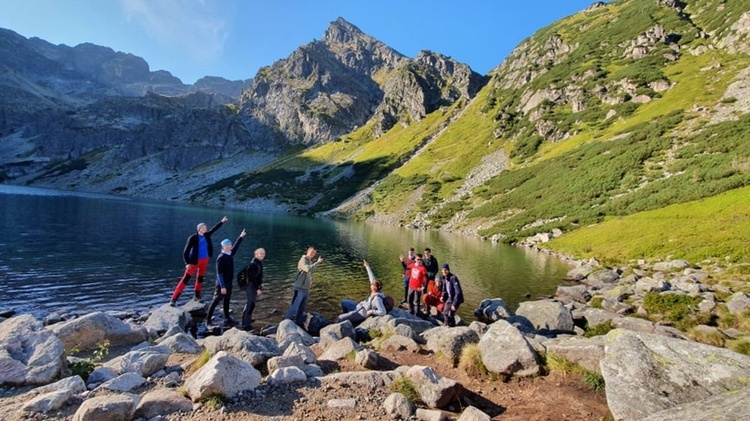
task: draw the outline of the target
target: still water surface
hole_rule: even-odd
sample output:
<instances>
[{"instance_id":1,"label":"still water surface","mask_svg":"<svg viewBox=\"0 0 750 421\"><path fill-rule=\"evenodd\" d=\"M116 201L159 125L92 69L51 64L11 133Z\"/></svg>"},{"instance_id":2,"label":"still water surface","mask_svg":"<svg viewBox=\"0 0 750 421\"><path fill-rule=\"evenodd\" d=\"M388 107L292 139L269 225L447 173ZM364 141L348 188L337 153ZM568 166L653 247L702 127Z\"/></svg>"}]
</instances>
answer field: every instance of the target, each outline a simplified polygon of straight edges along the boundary
<instances>
[{"instance_id":1,"label":"still water surface","mask_svg":"<svg viewBox=\"0 0 750 421\"><path fill-rule=\"evenodd\" d=\"M42 317L56 311L145 310L168 302L172 291L183 272L182 251L187 237L194 233L197 222L206 222L210 227L226 215L230 220L212 236L216 248L223 238L235 239L244 227L248 234L235 258L236 269L249 262L256 247L266 248L264 293L253 316L261 321L278 322L281 316L269 314L275 309L285 313L290 301L296 265L307 245L314 245L325 260L316 273L308 309L332 318L339 312L339 302L343 297L362 301L370 292L361 259L368 260L387 294L399 300L403 296L402 271L398 258L412 245L419 251L429 246L441 264L448 261L464 287L465 303L458 314L469 320L482 299L502 297L512 310L529 293L532 297L553 294L568 270L567 264L541 253L454 234L412 230L394 227L286 216L255 214L237 210L208 208L157 201L138 200L5 185L0 185L0 219L3 229L0 238L0 308L8 308ZM206 299L210 299L215 279L215 265L212 260L204 286ZM238 313L244 304L244 294L235 289L232 307ZM180 304L192 296L192 284L180 298Z\"/></svg>"}]
</instances>

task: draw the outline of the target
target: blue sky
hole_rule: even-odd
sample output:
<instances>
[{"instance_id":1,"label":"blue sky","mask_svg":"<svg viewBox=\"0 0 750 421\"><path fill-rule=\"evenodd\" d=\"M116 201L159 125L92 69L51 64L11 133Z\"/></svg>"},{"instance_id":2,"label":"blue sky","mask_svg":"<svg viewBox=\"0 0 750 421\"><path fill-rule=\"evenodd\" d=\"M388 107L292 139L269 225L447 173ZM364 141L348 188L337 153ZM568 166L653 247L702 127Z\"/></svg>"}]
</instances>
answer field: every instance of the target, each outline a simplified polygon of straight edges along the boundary
<instances>
[{"instance_id":1,"label":"blue sky","mask_svg":"<svg viewBox=\"0 0 750 421\"><path fill-rule=\"evenodd\" d=\"M55 44L75 45L88 42L144 57L153 70L167 70L187 84L207 75L224 77L232 80L252 78L259 68L286 57L298 47L322 37L329 23L341 17L403 54L414 58L421 49L439 52L469 65L477 72L485 74L498 65L521 41L548 24L584 9L595 0L468 0L464 2L441 0L390 0L368 1L346 0L0 0L0 27L10 29L27 38L38 37Z\"/></svg>"}]
</instances>

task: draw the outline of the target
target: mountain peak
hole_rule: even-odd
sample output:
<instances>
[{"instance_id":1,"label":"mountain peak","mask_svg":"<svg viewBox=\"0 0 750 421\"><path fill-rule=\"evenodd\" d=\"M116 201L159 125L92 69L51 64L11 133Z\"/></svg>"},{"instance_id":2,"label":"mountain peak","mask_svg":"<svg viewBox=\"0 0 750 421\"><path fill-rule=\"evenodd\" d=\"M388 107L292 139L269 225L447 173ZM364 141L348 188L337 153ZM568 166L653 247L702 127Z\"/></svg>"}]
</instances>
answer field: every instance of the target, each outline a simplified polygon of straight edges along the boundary
<instances>
[{"instance_id":1,"label":"mountain peak","mask_svg":"<svg viewBox=\"0 0 750 421\"><path fill-rule=\"evenodd\" d=\"M339 16L335 21L331 22L324 35L323 40L326 44L343 44L360 38L366 35L357 27Z\"/></svg>"}]
</instances>

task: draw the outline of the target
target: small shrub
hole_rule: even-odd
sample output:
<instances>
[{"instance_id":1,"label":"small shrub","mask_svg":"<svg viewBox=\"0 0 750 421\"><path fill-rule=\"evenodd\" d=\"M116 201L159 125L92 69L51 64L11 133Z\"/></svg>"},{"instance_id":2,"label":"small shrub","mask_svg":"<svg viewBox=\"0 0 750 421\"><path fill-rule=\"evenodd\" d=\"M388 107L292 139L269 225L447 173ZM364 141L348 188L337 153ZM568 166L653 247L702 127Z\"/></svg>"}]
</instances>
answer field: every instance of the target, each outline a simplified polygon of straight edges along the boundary
<instances>
[{"instance_id":1,"label":"small shrub","mask_svg":"<svg viewBox=\"0 0 750 421\"><path fill-rule=\"evenodd\" d=\"M203 403L206 408L213 410L215 410L223 406L228 400L224 395L218 393L210 395L203 400Z\"/></svg>"},{"instance_id":2,"label":"small shrub","mask_svg":"<svg viewBox=\"0 0 750 421\"><path fill-rule=\"evenodd\" d=\"M592 327L587 326L584 336L588 338L596 336L605 335L612 330L612 320L608 320L604 322Z\"/></svg>"},{"instance_id":3,"label":"small shrub","mask_svg":"<svg viewBox=\"0 0 750 421\"><path fill-rule=\"evenodd\" d=\"M70 369L72 374L80 376L84 381L86 381L95 368L94 364L87 360L80 360L68 364L69 369Z\"/></svg>"},{"instance_id":4,"label":"small shrub","mask_svg":"<svg viewBox=\"0 0 750 421\"><path fill-rule=\"evenodd\" d=\"M476 378L485 378L489 377L489 373L481 358L481 353L477 344L468 344L462 351L459 361L459 368L465 372L469 377Z\"/></svg>"},{"instance_id":5,"label":"small shrub","mask_svg":"<svg viewBox=\"0 0 750 421\"><path fill-rule=\"evenodd\" d=\"M413 382L408 379L404 377L400 377L393 381L390 387L390 391L394 393L400 393L406 397L410 402L417 404L421 403L421 398L416 387Z\"/></svg>"},{"instance_id":6,"label":"small shrub","mask_svg":"<svg viewBox=\"0 0 750 421\"><path fill-rule=\"evenodd\" d=\"M682 321L691 315L693 307L699 305L701 297L692 297L687 295L673 294L662 294L655 292L648 292L644 298L643 307L651 314L658 313L664 315L667 320L677 322Z\"/></svg>"},{"instance_id":7,"label":"small shrub","mask_svg":"<svg viewBox=\"0 0 750 421\"><path fill-rule=\"evenodd\" d=\"M211 356L208 350L203 351L189 367L187 371L188 375L192 374L199 370L202 367L209 361Z\"/></svg>"},{"instance_id":8,"label":"small shrub","mask_svg":"<svg viewBox=\"0 0 750 421\"><path fill-rule=\"evenodd\" d=\"M731 349L736 352L741 354L750 356L750 342L745 340L741 340L730 347L730 349Z\"/></svg>"},{"instance_id":9,"label":"small shrub","mask_svg":"<svg viewBox=\"0 0 750 421\"><path fill-rule=\"evenodd\" d=\"M586 369L583 375L583 380L585 384L595 391L601 391L605 389L605 381L602 375L598 374L599 373L591 372Z\"/></svg>"},{"instance_id":10,"label":"small shrub","mask_svg":"<svg viewBox=\"0 0 750 421\"><path fill-rule=\"evenodd\" d=\"M718 347L725 347L725 339L723 335L719 331L715 330L710 330L698 329L698 327L694 327L688 331L688 337L698 342Z\"/></svg>"},{"instance_id":11,"label":"small shrub","mask_svg":"<svg viewBox=\"0 0 750 421\"><path fill-rule=\"evenodd\" d=\"M592 308L599 309L603 308L602 307L603 299L602 297L594 297L590 300L589 304Z\"/></svg>"},{"instance_id":12,"label":"small shrub","mask_svg":"<svg viewBox=\"0 0 750 421\"><path fill-rule=\"evenodd\" d=\"M547 354L546 357L546 367L549 372L555 372L564 376L579 372L583 369L578 365L562 357L551 354Z\"/></svg>"}]
</instances>

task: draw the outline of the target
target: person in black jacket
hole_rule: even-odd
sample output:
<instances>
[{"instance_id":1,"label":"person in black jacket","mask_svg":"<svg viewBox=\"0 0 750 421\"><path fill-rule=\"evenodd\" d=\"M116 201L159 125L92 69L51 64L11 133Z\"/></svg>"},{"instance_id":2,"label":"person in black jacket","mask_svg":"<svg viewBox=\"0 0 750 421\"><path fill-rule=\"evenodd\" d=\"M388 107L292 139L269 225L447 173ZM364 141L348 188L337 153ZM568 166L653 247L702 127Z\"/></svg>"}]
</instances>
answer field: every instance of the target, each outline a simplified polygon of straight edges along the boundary
<instances>
[{"instance_id":1,"label":"person in black jacket","mask_svg":"<svg viewBox=\"0 0 750 421\"><path fill-rule=\"evenodd\" d=\"M208 231L206 223L199 223L196 228L198 232L190 236L187 241L183 253L183 259L186 265L184 274L176 286L171 298L170 306L174 306L189 282L192 276L197 273L196 283L194 289L194 300L200 301L202 285L208 265L209 259L213 254L213 247L211 239L211 235L227 222L228 218L225 215L222 220Z\"/></svg>"},{"instance_id":2,"label":"person in black jacket","mask_svg":"<svg viewBox=\"0 0 750 421\"><path fill-rule=\"evenodd\" d=\"M434 281L440 267L437 258L431 254L431 248L425 248L424 251L423 264L427 271L427 281Z\"/></svg>"},{"instance_id":3,"label":"person in black jacket","mask_svg":"<svg viewBox=\"0 0 750 421\"><path fill-rule=\"evenodd\" d=\"M252 330L252 314L256 305L257 298L261 296L263 283L263 261L266 255L266 251L262 248L257 248L254 253L254 257L247 268L248 284L246 291L246 295L247 301L243 311L242 322L243 329L247 331Z\"/></svg>"},{"instance_id":4,"label":"person in black jacket","mask_svg":"<svg viewBox=\"0 0 750 421\"><path fill-rule=\"evenodd\" d=\"M230 316L229 309L234 277L234 261L233 257L237 252L242 241L247 232L243 229L238 238L234 244L228 238L221 241L222 251L216 261L216 265L217 277L216 286L212 301L209 307L206 322L207 327L211 326L213 313L219 302L223 299L223 305L224 323L225 327L233 326L238 323Z\"/></svg>"},{"instance_id":5,"label":"person in black jacket","mask_svg":"<svg viewBox=\"0 0 750 421\"><path fill-rule=\"evenodd\" d=\"M457 310L464 300L460 283L456 275L450 272L450 267L448 263L443 264L441 269L444 280L444 304L443 313L447 325L451 327L455 326L455 316Z\"/></svg>"}]
</instances>

